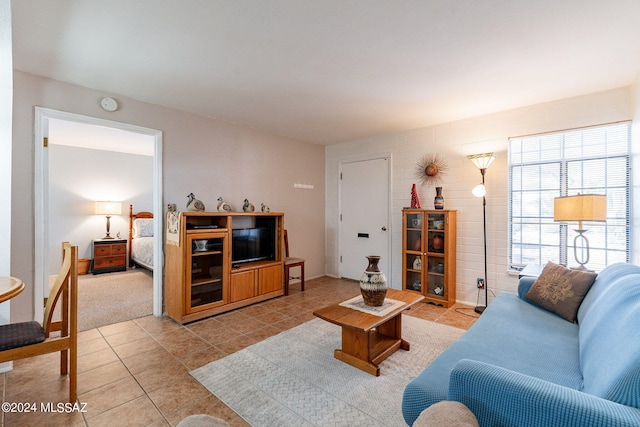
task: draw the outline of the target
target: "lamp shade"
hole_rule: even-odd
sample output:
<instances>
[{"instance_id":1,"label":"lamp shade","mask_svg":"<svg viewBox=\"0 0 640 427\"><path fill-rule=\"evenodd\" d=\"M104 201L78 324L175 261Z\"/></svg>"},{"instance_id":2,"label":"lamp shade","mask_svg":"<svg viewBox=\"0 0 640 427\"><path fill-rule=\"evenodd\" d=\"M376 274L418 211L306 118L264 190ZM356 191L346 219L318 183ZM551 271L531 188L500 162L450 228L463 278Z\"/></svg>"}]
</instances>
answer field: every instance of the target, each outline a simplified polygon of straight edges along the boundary
<instances>
[{"instance_id":1,"label":"lamp shade","mask_svg":"<svg viewBox=\"0 0 640 427\"><path fill-rule=\"evenodd\" d=\"M484 197L486 194L486 188L484 184L479 184L472 189L472 194L476 197Z\"/></svg>"},{"instance_id":2,"label":"lamp shade","mask_svg":"<svg viewBox=\"0 0 640 427\"><path fill-rule=\"evenodd\" d=\"M101 215L121 215L122 209L122 202L100 201L96 201L96 214Z\"/></svg>"},{"instance_id":3,"label":"lamp shade","mask_svg":"<svg viewBox=\"0 0 640 427\"><path fill-rule=\"evenodd\" d=\"M554 221L597 221L599 222L606 221L606 196L593 194L579 194L572 196L558 197L554 199Z\"/></svg>"},{"instance_id":4,"label":"lamp shade","mask_svg":"<svg viewBox=\"0 0 640 427\"><path fill-rule=\"evenodd\" d=\"M495 155L492 151L491 153L487 153L471 155L467 156L470 161L480 170L488 168L495 158Z\"/></svg>"}]
</instances>

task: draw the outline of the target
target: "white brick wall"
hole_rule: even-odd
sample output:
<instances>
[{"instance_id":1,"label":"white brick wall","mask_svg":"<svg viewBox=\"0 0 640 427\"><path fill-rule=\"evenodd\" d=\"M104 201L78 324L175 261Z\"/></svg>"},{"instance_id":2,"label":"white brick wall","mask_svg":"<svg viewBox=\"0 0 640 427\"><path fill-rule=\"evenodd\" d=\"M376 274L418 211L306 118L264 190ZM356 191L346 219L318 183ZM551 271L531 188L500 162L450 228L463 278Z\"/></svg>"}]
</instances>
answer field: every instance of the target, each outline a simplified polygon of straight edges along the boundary
<instances>
[{"instance_id":1,"label":"white brick wall","mask_svg":"<svg viewBox=\"0 0 640 427\"><path fill-rule=\"evenodd\" d=\"M339 274L338 265L338 169L340 161L370 156L377 153L392 153L393 170L391 238L392 250L392 272L385 272L394 287L399 288L402 282L401 246L402 242L401 209L410 205L411 184L419 182L413 173L417 162L426 153L440 153L447 158L448 171L442 184L446 209L458 210L457 241L457 301L476 306L477 291L475 278L484 276L482 217L482 200L472 196L471 189L481 181L481 175L477 168L467 159L466 155L494 151L497 157L484 176L487 188L487 251L489 302L500 291L516 292L517 276L507 275L508 247L508 181L507 150L509 137L546 132L624 120L633 119L634 101L638 96L636 87L626 87L607 91L424 128L407 132L358 140L326 147L326 273L335 276ZM423 209L432 206L436 189L418 184L418 192Z\"/></svg>"}]
</instances>

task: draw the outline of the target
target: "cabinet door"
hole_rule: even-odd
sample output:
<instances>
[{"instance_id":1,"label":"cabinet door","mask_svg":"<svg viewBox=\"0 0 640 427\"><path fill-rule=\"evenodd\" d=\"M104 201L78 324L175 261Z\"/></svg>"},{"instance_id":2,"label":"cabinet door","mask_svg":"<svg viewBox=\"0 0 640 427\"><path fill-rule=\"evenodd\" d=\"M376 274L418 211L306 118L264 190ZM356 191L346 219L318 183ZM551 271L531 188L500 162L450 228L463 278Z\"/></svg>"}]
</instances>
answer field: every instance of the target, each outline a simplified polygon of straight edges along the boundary
<instances>
[{"instance_id":1,"label":"cabinet door","mask_svg":"<svg viewBox=\"0 0 640 427\"><path fill-rule=\"evenodd\" d=\"M424 214L421 212L412 212L406 214L404 227L405 231L404 242L405 240L405 259L403 260L404 268L404 281L406 289L422 292L423 287L422 272L424 261L425 245L423 239L423 232Z\"/></svg>"},{"instance_id":2,"label":"cabinet door","mask_svg":"<svg viewBox=\"0 0 640 427\"><path fill-rule=\"evenodd\" d=\"M282 289L283 285L283 268L280 264L272 266L258 269L258 292L260 295Z\"/></svg>"},{"instance_id":3,"label":"cabinet door","mask_svg":"<svg viewBox=\"0 0 640 427\"><path fill-rule=\"evenodd\" d=\"M187 284L186 301L187 312L190 313L225 304L225 257L228 252L226 234L217 233L188 236L187 244L191 249L187 257L187 263L186 280Z\"/></svg>"},{"instance_id":4,"label":"cabinet door","mask_svg":"<svg viewBox=\"0 0 640 427\"><path fill-rule=\"evenodd\" d=\"M256 295L255 276L256 278L255 270L249 270L247 271L239 272L231 274L230 295L230 302L234 302L253 297Z\"/></svg>"},{"instance_id":5,"label":"cabinet door","mask_svg":"<svg viewBox=\"0 0 640 427\"><path fill-rule=\"evenodd\" d=\"M447 260L445 256L445 252L446 242L448 238L445 228L447 221L446 214L442 213L429 213L427 216L427 234L428 238L427 243L426 270L426 296L445 298L447 290L445 276Z\"/></svg>"}]
</instances>

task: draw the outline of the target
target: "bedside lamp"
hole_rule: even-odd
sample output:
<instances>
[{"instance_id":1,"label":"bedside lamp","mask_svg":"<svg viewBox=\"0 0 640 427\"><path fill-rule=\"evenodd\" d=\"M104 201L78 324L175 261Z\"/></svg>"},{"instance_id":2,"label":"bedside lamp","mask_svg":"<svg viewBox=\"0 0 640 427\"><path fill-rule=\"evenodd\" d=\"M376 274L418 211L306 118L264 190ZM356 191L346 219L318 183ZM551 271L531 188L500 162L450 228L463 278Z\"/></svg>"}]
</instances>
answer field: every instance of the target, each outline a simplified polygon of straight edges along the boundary
<instances>
[{"instance_id":1,"label":"bedside lamp","mask_svg":"<svg viewBox=\"0 0 640 427\"><path fill-rule=\"evenodd\" d=\"M106 216L106 235L102 239L114 239L110 235L110 221L111 215L121 215L121 202L101 201L96 201L96 214Z\"/></svg>"},{"instance_id":2,"label":"bedside lamp","mask_svg":"<svg viewBox=\"0 0 640 427\"><path fill-rule=\"evenodd\" d=\"M572 196L558 197L554 199L554 221L561 222L578 221L578 229L574 230L578 233L574 240L574 254L576 262L581 265L575 269L588 270L585 266L589 260L589 244L588 240L584 234L587 230L582 227L582 221L593 221L602 222L606 221L606 196L593 194L579 194ZM577 249L579 241L581 240L583 249L581 258L579 258Z\"/></svg>"}]
</instances>

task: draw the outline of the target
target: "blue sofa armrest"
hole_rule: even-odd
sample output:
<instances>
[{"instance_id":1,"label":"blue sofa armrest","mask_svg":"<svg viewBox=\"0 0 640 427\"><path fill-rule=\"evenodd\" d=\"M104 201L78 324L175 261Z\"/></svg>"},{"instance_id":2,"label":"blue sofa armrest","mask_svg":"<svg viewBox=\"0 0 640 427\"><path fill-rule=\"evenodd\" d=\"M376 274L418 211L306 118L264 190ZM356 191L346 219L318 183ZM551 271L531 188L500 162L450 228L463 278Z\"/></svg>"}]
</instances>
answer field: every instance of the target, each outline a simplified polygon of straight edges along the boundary
<instances>
[{"instance_id":1,"label":"blue sofa armrest","mask_svg":"<svg viewBox=\"0 0 640 427\"><path fill-rule=\"evenodd\" d=\"M464 359L457 363L450 377L448 399L460 402L466 405L478 419L480 426L516 426L523 427L574 426L579 427L620 426L640 426L640 409L635 408L607 400L579 391L482 362Z\"/></svg>"},{"instance_id":2,"label":"blue sofa armrest","mask_svg":"<svg viewBox=\"0 0 640 427\"><path fill-rule=\"evenodd\" d=\"M537 278L535 277L526 276L521 278L520 279L518 285L518 296L523 300L529 302L525 297L526 294L529 290Z\"/></svg>"}]
</instances>

